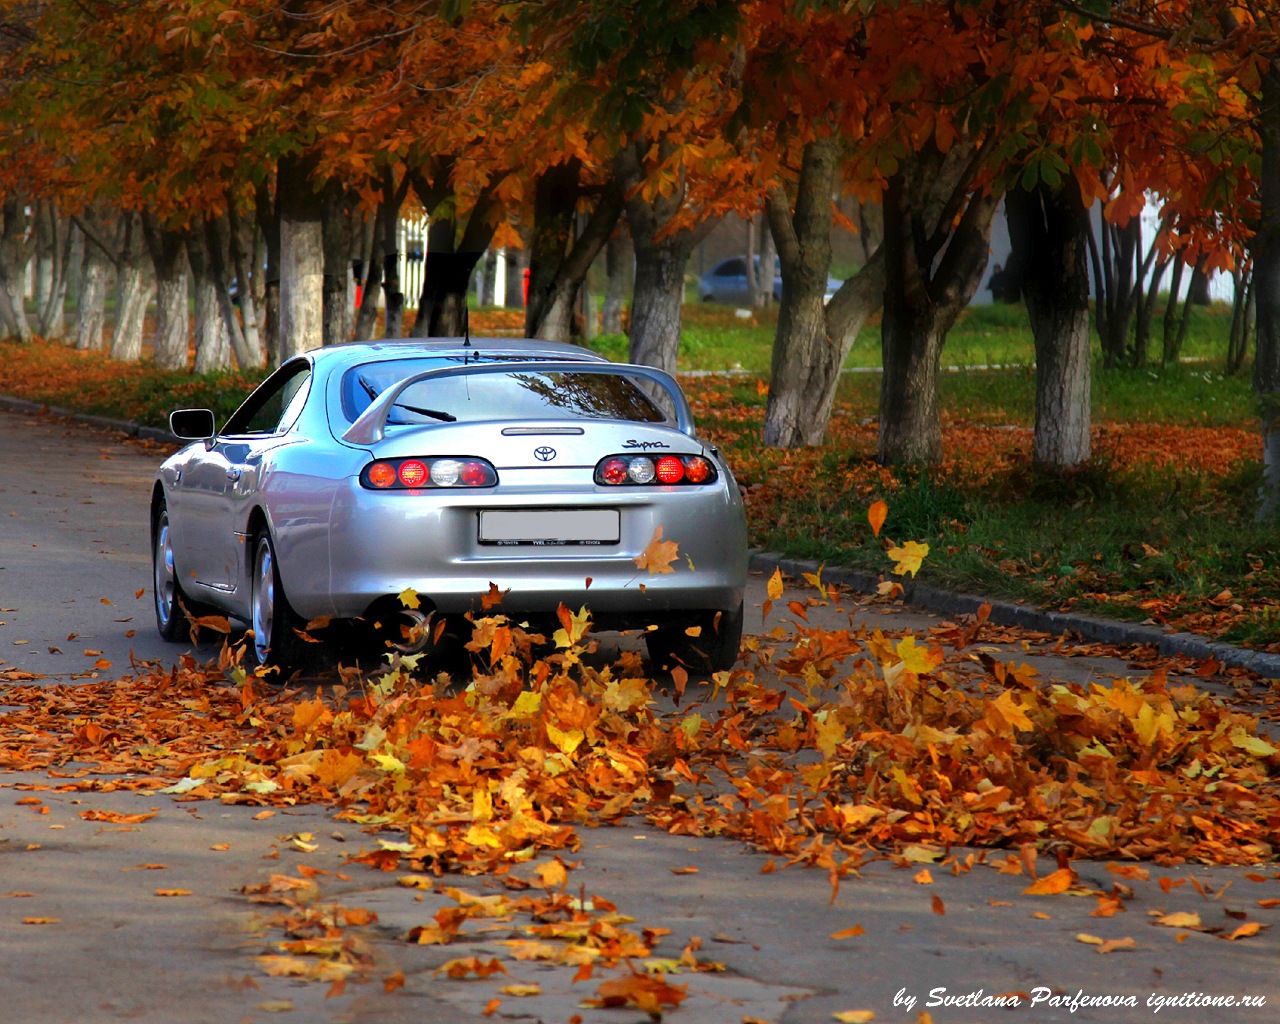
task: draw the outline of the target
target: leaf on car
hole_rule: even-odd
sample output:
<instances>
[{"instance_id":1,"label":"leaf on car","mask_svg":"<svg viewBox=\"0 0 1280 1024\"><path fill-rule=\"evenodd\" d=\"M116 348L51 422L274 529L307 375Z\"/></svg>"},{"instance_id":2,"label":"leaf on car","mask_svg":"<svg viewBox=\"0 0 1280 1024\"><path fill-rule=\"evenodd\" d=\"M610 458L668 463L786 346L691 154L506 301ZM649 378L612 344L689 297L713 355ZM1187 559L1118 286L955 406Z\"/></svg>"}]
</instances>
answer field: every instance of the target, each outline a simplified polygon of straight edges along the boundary
<instances>
[{"instance_id":1,"label":"leaf on car","mask_svg":"<svg viewBox=\"0 0 1280 1024\"><path fill-rule=\"evenodd\" d=\"M678 557L678 542L663 539L663 526L656 526L649 542L641 553L633 559L638 569L647 570L650 575L673 573L672 564Z\"/></svg>"}]
</instances>

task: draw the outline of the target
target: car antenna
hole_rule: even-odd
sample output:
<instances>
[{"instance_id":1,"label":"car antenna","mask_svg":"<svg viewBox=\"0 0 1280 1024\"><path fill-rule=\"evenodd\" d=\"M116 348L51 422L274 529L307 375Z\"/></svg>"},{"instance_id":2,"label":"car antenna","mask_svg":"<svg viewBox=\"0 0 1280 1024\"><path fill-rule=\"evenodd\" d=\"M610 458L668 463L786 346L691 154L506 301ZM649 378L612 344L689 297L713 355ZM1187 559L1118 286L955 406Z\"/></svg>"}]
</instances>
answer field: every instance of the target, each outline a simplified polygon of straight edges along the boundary
<instances>
[{"instance_id":1,"label":"car antenna","mask_svg":"<svg viewBox=\"0 0 1280 1024\"><path fill-rule=\"evenodd\" d=\"M464 348L468 348L472 347L470 338L469 327L469 306L467 306L464 298Z\"/></svg>"}]
</instances>

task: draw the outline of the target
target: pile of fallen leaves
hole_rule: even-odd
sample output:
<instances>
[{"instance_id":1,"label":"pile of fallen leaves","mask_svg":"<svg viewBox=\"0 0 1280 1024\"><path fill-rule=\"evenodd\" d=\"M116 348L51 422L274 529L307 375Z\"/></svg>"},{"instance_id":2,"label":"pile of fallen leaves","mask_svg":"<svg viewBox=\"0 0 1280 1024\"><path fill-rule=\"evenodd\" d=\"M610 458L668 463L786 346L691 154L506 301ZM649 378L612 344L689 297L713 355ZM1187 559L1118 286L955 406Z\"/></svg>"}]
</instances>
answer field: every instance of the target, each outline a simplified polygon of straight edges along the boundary
<instances>
[{"instance_id":1,"label":"pile of fallen leaves","mask_svg":"<svg viewBox=\"0 0 1280 1024\"><path fill-rule=\"evenodd\" d=\"M382 840L360 859L387 868L406 856L437 871L484 872L578 843L575 825L640 815L673 832L730 835L795 860L831 865L865 857L869 845L1061 846L1075 855L1239 863L1270 858L1280 829L1280 749L1259 735L1256 721L1189 685L1171 686L1162 674L1106 686L1044 685L1028 667L965 651L983 635L980 621L946 636L955 653L915 636L813 628L801 621L781 640L751 638L745 666L713 677L699 705L659 714L638 654L623 654L617 664L594 664L587 616L563 611L554 655L533 657L536 638L500 613L480 620L471 642L477 673L465 687L419 679L403 660L379 676L328 692L272 689L249 677L229 686L215 667L196 666L71 687L7 686L1 699L24 709L0 715L0 766L133 775L124 785L163 788L178 798L273 804L319 801L339 805L349 821L403 833L404 839Z\"/></svg>"},{"instance_id":2,"label":"pile of fallen leaves","mask_svg":"<svg viewBox=\"0 0 1280 1024\"><path fill-rule=\"evenodd\" d=\"M955 845L1012 849L1001 871L1019 872L1040 853L1056 854L1061 867L1027 892L1075 891L1074 856L1245 864L1274 858L1280 833L1280 749L1258 734L1258 722L1189 685L1173 686L1159 670L1144 680L1085 686L1042 682L1031 668L993 656L985 615L919 635L810 626L807 613L833 596L815 575L816 596L790 603L792 627L747 640L741 665L694 688L682 669L672 674L676 703L660 702L635 652L603 664L596 654L589 615L561 607L552 645L491 605L469 644L475 674L463 685L427 674L417 658L397 658L377 674L341 670L341 686L282 688L245 673L231 647L216 665L144 666L133 677L68 686L6 685L1 691L0 768L45 769L67 789L155 789L178 800L269 805L328 803L373 837L351 860L385 871L408 870L399 883L444 898L430 918L401 937L419 945L467 944L492 918L525 920L504 943L513 959L577 967L576 982L602 967L629 969L598 984L592 1006L636 1006L656 1017L685 998L686 988L665 980L670 970L716 970L687 947L678 960L651 960L661 930L639 929L606 900L571 896L561 852L579 847L579 827L638 817L678 834L731 836L786 860L827 870L832 886L886 850L899 861L973 867L950 851ZM368 909L321 903L312 868L244 890L253 901L275 907L265 924L284 936L258 963L267 974L326 982L334 995L350 980L370 981L375 958L359 927L377 922ZM446 872L496 874L513 893L477 896L447 885ZM500 959L463 954L436 971L457 978L507 973ZM929 549L907 543L888 550L899 571L915 573ZM536 995L536 987L511 982L502 995ZM1114 913L1125 893L1096 894ZM769 585L769 605L783 596L780 574ZM390 991L406 982L394 974L382 981Z\"/></svg>"}]
</instances>

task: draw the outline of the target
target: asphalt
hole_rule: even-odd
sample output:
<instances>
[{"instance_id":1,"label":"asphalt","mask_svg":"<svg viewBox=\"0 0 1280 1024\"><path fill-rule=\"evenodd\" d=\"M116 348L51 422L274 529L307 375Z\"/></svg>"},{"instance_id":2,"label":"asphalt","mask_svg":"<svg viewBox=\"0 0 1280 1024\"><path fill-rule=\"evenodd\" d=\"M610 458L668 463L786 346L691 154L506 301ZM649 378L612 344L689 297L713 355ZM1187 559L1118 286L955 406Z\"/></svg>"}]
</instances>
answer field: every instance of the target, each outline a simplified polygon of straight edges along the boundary
<instances>
[{"instance_id":1,"label":"asphalt","mask_svg":"<svg viewBox=\"0 0 1280 1024\"><path fill-rule=\"evenodd\" d=\"M1266 679L1280 679L1280 654L1256 651L1185 632L1172 632L1158 626L1073 613L1044 610L1031 605L950 591L911 580L901 580L904 604L934 614L950 616L976 613L984 604L989 606L988 620L996 625L1013 626L1055 635L1074 634L1084 641L1122 646L1150 646L1163 656L1183 656L1197 660L1214 659L1225 667L1249 670ZM168 430L145 426L125 420L89 414L0 394L0 408L29 414L42 412L92 426L121 432L129 437L164 443L181 443ZM755 551L751 557L751 569L770 573L776 568L794 578L820 571L817 561L791 558L775 552ZM825 580L859 593L874 593L882 579L877 575L853 568L825 565L820 569Z\"/></svg>"}]
</instances>

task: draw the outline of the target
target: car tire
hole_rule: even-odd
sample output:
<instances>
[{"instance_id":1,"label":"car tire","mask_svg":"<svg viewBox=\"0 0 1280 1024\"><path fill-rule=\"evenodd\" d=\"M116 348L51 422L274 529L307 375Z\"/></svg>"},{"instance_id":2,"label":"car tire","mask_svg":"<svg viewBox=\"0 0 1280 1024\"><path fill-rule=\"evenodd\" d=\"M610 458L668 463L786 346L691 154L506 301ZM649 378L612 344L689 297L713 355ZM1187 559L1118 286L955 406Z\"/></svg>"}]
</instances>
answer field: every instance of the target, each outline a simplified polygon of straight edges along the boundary
<instances>
[{"instance_id":1,"label":"car tire","mask_svg":"<svg viewBox=\"0 0 1280 1024\"><path fill-rule=\"evenodd\" d=\"M701 633L695 637L689 635L686 627L676 626L662 627L644 635L653 672L668 673L678 665L694 673L705 674L730 670L736 662L740 651L744 614L741 602L735 610L706 614L698 617L692 624L701 627Z\"/></svg>"},{"instance_id":2,"label":"car tire","mask_svg":"<svg viewBox=\"0 0 1280 1024\"><path fill-rule=\"evenodd\" d=\"M172 642L180 642L192 638L188 619L216 613L215 609L192 600L181 587L176 569L167 504L162 501L156 509L152 524L152 575L154 602L157 629L162 639Z\"/></svg>"},{"instance_id":3,"label":"car tire","mask_svg":"<svg viewBox=\"0 0 1280 1024\"><path fill-rule=\"evenodd\" d=\"M248 662L256 668L275 670L283 679L299 667L302 659L301 642L295 631L299 620L289 605L282 585L273 544L269 533L264 530L254 540L250 582L250 628L247 647Z\"/></svg>"}]
</instances>

